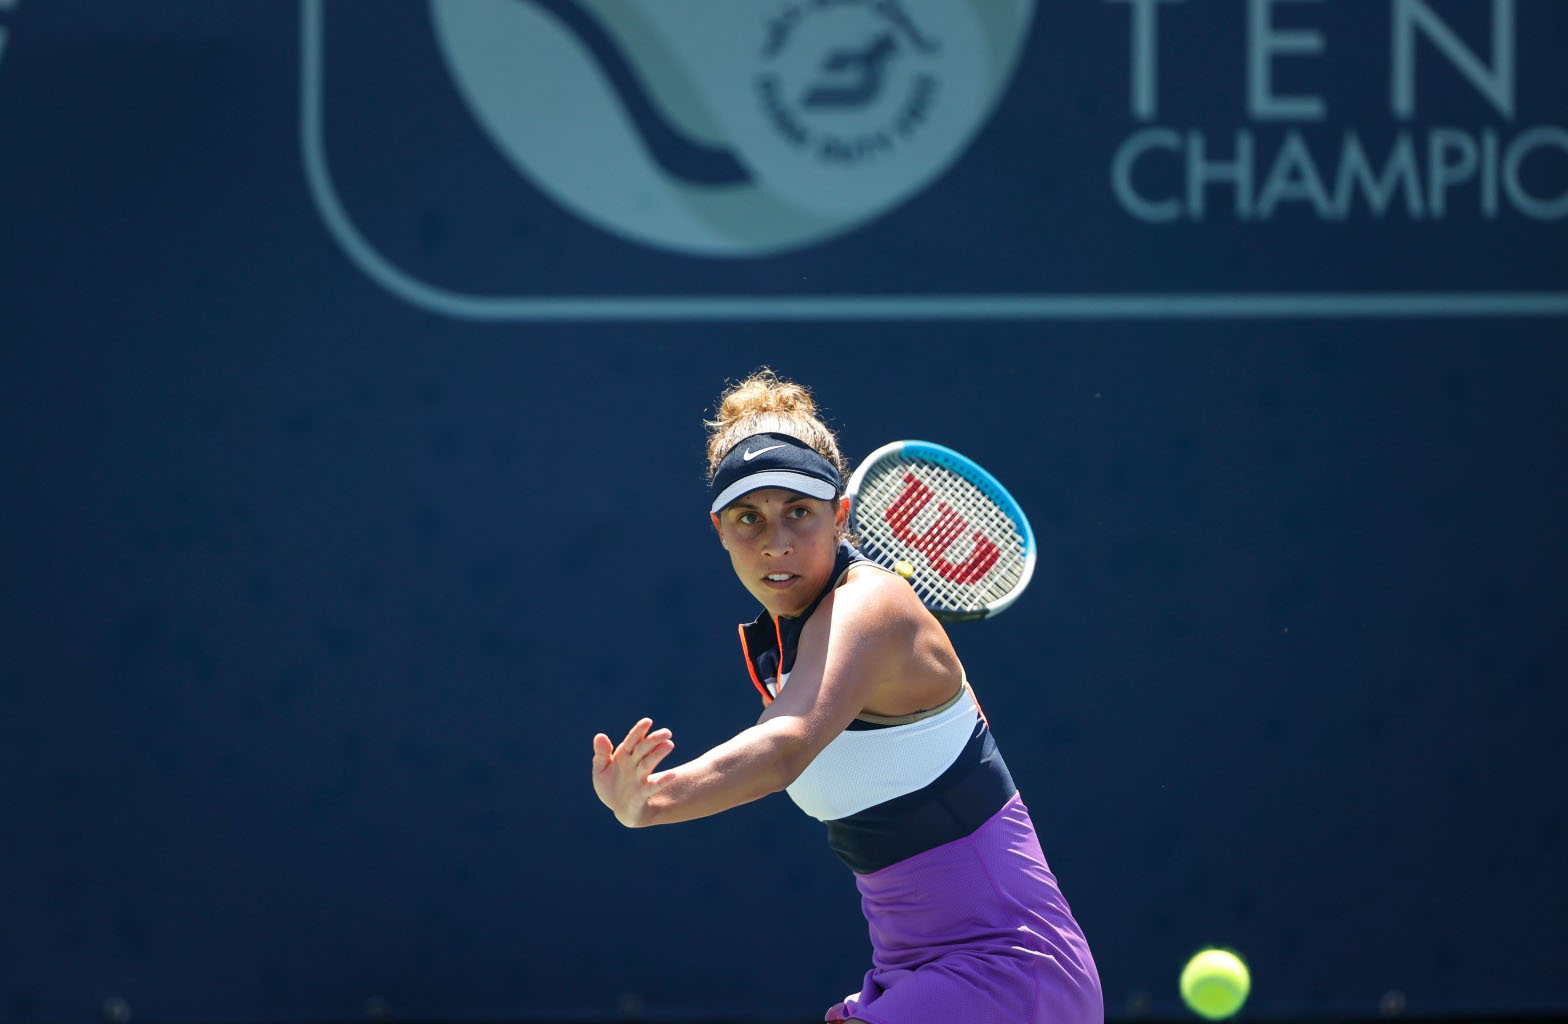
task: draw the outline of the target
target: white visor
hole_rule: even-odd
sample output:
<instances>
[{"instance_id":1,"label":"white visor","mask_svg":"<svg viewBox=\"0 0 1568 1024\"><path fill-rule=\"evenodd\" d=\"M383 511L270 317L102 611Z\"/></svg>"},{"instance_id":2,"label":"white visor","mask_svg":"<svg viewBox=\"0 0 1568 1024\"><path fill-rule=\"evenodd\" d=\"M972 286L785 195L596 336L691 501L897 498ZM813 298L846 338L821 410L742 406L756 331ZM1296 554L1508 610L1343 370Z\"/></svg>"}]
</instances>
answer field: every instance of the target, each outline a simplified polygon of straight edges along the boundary
<instances>
[{"instance_id":1,"label":"white visor","mask_svg":"<svg viewBox=\"0 0 1568 1024\"><path fill-rule=\"evenodd\" d=\"M710 511L715 514L744 495L757 490L773 487L784 488L819 500L831 500L838 492L832 483L803 473L784 470L765 470L738 479L727 487L714 499Z\"/></svg>"}]
</instances>

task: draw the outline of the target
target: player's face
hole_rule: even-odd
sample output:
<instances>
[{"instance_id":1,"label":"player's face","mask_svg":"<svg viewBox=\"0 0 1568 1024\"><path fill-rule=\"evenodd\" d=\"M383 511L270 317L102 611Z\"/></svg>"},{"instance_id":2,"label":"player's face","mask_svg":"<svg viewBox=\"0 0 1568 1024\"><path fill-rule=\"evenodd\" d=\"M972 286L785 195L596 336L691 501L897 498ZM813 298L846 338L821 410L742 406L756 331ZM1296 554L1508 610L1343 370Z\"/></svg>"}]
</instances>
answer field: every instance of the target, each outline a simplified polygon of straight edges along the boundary
<instances>
[{"instance_id":1,"label":"player's face","mask_svg":"<svg viewBox=\"0 0 1568 1024\"><path fill-rule=\"evenodd\" d=\"M807 497L786 489L768 488L744 496L717 514L720 539L742 584L774 615L795 615L805 610L829 582L836 554L839 534L847 513L844 504Z\"/></svg>"}]
</instances>

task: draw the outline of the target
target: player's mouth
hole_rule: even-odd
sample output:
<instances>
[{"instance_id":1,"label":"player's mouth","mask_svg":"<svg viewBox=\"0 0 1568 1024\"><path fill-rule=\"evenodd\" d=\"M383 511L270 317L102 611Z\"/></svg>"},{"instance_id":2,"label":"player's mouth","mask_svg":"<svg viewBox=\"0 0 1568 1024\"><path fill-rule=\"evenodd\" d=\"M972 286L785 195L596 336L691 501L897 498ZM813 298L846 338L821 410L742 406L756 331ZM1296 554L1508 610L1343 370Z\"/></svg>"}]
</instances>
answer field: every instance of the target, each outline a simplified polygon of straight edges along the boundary
<instances>
[{"instance_id":1,"label":"player's mouth","mask_svg":"<svg viewBox=\"0 0 1568 1024\"><path fill-rule=\"evenodd\" d=\"M795 574L784 572L776 572L765 575L762 580L765 585L772 589L786 589L800 578Z\"/></svg>"}]
</instances>

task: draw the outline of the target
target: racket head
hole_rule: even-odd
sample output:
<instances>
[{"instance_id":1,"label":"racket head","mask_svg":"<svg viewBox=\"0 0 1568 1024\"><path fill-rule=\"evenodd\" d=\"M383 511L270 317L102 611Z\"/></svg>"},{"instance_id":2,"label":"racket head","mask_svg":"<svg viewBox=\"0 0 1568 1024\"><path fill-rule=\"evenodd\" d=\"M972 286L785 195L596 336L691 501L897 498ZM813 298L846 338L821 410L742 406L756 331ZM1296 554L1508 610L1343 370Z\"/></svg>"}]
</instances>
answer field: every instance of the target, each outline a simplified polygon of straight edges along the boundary
<instances>
[{"instance_id":1,"label":"racket head","mask_svg":"<svg viewBox=\"0 0 1568 1024\"><path fill-rule=\"evenodd\" d=\"M933 615L948 622L989 618L1010 606L1029 584L1037 557L1033 531L1019 504L995 477L971 459L947 447L926 441L904 440L881 446L859 464L845 491L850 500L850 523L860 549L870 558L892 570L900 560L914 566L909 581Z\"/></svg>"}]
</instances>

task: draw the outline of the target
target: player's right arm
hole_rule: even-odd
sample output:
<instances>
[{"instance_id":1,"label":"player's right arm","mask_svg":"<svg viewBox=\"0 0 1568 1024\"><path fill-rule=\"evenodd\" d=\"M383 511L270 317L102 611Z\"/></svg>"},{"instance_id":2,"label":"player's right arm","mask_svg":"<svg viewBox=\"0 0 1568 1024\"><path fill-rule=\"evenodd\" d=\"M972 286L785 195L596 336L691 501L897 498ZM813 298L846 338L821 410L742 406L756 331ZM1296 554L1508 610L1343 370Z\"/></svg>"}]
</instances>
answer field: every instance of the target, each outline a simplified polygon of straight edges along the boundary
<instances>
[{"instance_id":1,"label":"player's right arm","mask_svg":"<svg viewBox=\"0 0 1568 1024\"><path fill-rule=\"evenodd\" d=\"M829 596L808 621L787 685L756 724L692 760L667 771L653 773L653 768L668 751L661 741L650 743L647 731L652 723L639 722L620 749L611 752L607 737L595 737L595 785L618 819L629 827L678 822L714 814L787 788L816 756L868 703L889 674L907 661L910 639L907 611L895 603L898 591L879 585L846 585Z\"/></svg>"}]
</instances>

